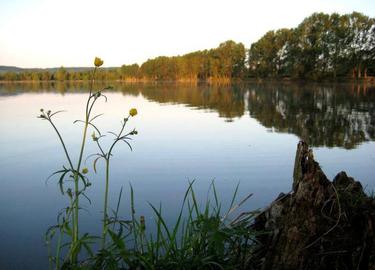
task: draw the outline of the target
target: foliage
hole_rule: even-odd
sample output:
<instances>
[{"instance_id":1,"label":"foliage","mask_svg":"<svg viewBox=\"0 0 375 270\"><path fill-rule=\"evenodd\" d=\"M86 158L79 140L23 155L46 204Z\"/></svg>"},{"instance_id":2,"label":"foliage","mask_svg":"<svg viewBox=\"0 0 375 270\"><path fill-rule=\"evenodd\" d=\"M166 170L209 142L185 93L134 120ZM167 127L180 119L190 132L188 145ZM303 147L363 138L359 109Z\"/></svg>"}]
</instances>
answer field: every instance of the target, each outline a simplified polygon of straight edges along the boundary
<instances>
[{"instance_id":1,"label":"foliage","mask_svg":"<svg viewBox=\"0 0 375 270\"><path fill-rule=\"evenodd\" d=\"M105 81L114 80L133 81L142 80L186 81L209 80L229 80L233 78L242 78L245 74L246 69L245 66L246 51L243 44L232 41L227 41L220 44L218 48L190 53L182 56L168 57L163 56L148 60L140 66L138 64L124 65L118 68L105 68L97 71L96 75L96 79ZM69 68L59 67L61 68L50 70L33 70L22 72L14 72L0 73L0 80L13 81L30 81L51 80L55 81L74 80L89 80L91 71L84 68Z\"/></svg>"},{"instance_id":2,"label":"foliage","mask_svg":"<svg viewBox=\"0 0 375 270\"><path fill-rule=\"evenodd\" d=\"M239 78L243 77L245 69L245 48L243 44L232 41L227 41L220 44L218 48L209 50L199 51L176 57L159 57L146 61L140 68L140 72L145 78L155 80L187 80L192 81L214 79L224 79Z\"/></svg>"},{"instance_id":3,"label":"foliage","mask_svg":"<svg viewBox=\"0 0 375 270\"><path fill-rule=\"evenodd\" d=\"M375 75L375 20L356 12L347 15L316 13L305 19L297 28L291 29L283 29L276 31L270 31L254 44L252 44L249 53L249 75L257 77L289 77L307 79L318 79L342 77L349 76L355 78L367 77L367 75Z\"/></svg>"},{"instance_id":4,"label":"foliage","mask_svg":"<svg viewBox=\"0 0 375 270\"><path fill-rule=\"evenodd\" d=\"M154 226L146 224L143 215L138 218L135 215L133 190L131 187L131 211L132 215L130 220L115 220L117 230L109 229L109 234L112 242L106 249L102 249L99 253L80 264L80 268L87 269L248 269L254 264L253 257L255 250L255 237L258 233L249 228L249 224L253 219L255 212L249 212L233 222L229 221L228 216L252 195L248 196L237 205L234 205L237 189L234 194L231 205L225 215L221 215L221 204L216 192L214 183L211 184L209 196L202 208L199 204L193 189L193 181L186 191L179 214L173 226L169 227L163 216L161 206L158 208L150 204L154 214L156 232L147 234L147 228Z\"/></svg>"}]
</instances>

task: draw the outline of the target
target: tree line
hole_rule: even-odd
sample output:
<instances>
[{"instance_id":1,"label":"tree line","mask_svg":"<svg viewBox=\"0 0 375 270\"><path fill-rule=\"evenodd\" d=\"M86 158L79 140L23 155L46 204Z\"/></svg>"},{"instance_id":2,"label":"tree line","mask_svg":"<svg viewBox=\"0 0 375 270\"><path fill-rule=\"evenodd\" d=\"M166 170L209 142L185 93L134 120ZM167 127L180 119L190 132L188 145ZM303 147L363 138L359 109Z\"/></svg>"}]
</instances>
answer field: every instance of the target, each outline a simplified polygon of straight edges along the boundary
<instances>
[{"instance_id":1,"label":"tree line","mask_svg":"<svg viewBox=\"0 0 375 270\"><path fill-rule=\"evenodd\" d=\"M308 79L315 80L344 78L349 77L361 79L370 76L375 76L375 20L357 12L344 15L334 14L315 13L305 19L298 27L290 29L280 29L276 31L269 31L248 49L241 43L237 43L231 40L221 43L217 48L189 53L181 56L166 57L162 56L147 60L141 65L136 64L124 65L118 68L109 68L101 70L97 76L97 80L150 81L221 81L226 82L251 78L279 78ZM0 73L0 80L13 81L22 80L40 81L89 80L91 75L89 70L70 70L62 67L52 71L48 70Z\"/></svg>"},{"instance_id":2,"label":"tree line","mask_svg":"<svg viewBox=\"0 0 375 270\"><path fill-rule=\"evenodd\" d=\"M245 62L246 54L246 50L243 44L232 41L226 41L214 49L199 51L180 56L168 57L163 56L148 60L140 66L138 64L124 65L118 68L108 68L99 71L96 76L98 80L123 80L130 81L145 80L180 81L217 80L229 80L232 78L243 78L246 74ZM3 74L0 78L4 80L67 80L88 80L90 77L90 71L72 71L62 67L53 72L44 71L36 72L22 72L20 73L10 72Z\"/></svg>"},{"instance_id":3,"label":"tree line","mask_svg":"<svg viewBox=\"0 0 375 270\"><path fill-rule=\"evenodd\" d=\"M259 40L251 45L249 52L248 62L249 66L249 75L255 77L288 77L302 79L317 79L344 77L362 78L370 75L375 76L375 20L357 12L353 12L352 14L342 15L335 13L329 15L322 13L315 13L303 21L297 28L289 29L282 29L275 31L269 31Z\"/></svg>"}]
</instances>

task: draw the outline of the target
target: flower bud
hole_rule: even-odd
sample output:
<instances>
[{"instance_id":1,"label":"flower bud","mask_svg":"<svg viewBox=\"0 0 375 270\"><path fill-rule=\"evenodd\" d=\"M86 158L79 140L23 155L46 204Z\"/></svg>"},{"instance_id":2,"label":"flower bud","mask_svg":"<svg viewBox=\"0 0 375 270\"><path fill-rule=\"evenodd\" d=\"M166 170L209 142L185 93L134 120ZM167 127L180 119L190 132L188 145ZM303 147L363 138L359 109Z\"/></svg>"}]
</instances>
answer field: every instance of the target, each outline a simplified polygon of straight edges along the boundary
<instances>
[{"instance_id":1,"label":"flower bud","mask_svg":"<svg viewBox=\"0 0 375 270\"><path fill-rule=\"evenodd\" d=\"M129 115L133 117L136 115L137 115L137 109L136 108L132 108L131 110L130 108Z\"/></svg>"},{"instance_id":2,"label":"flower bud","mask_svg":"<svg viewBox=\"0 0 375 270\"><path fill-rule=\"evenodd\" d=\"M99 67L104 64L103 60L99 59L101 58L95 57L94 63L95 67Z\"/></svg>"},{"instance_id":3,"label":"flower bud","mask_svg":"<svg viewBox=\"0 0 375 270\"><path fill-rule=\"evenodd\" d=\"M87 169L86 167L82 169L82 173L85 174L89 173L88 172L88 167Z\"/></svg>"},{"instance_id":4,"label":"flower bud","mask_svg":"<svg viewBox=\"0 0 375 270\"><path fill-rule=\"evenodd\" d=\"M98 141L98 137L97 139L96 135L94 131L91 136L93 140L94 141Z\"/></svg>"}]
</instances>

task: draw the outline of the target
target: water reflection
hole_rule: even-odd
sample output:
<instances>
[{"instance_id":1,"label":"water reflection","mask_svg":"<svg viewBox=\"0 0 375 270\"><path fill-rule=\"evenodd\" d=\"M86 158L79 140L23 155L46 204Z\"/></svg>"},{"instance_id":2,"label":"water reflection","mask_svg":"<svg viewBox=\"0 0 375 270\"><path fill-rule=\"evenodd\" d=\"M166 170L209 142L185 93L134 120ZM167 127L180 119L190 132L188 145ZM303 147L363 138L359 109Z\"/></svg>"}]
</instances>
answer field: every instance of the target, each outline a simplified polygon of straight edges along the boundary
<instances>
[{"instance_id":1,"label":"water reflection","mask_svg":"<svg viewBox=\"0 0 375 270\"><path fill-rule=\"evenodd\" d=\"M342 147L350 149L365 141L374 140L375 136L375 89L370 89L365 86L343 85L307 85L303 86L293 85L260 85L249 87L250 90L248 98L250 115L258 120L263 125L269 128L272 128L279 132L286 132L295 134L307 141L314 146Z\"/></svg>"},{"instance_id":2,"label":"water reflection","mask_svg":"<svg viewBox=\"0 0 375 270\"><path fill-rule=\"evenodd\" d=\"M375 136L375 87L364 84L307 84L285 83L256 83L240 84L229 86L198 85L166 83L162 84L124 84L111 82L115 90L127 95L141 95L147 99L158 103L183 104L197 108L217 111L219 115L229 121L248 113L266 127L273 131L280 132L292 133L307 141L313 146L342 147L348 149L354 148L362 142L374 140ZM88 88L88 84L81 82L73 82L65 83L61 82L49 83L44 82L32 84L0 84L0 95L10 95L28 92L58 92L62 94L68 93L85 92ZM100 84L96 87L106 86Z\"/></svg>"}]
</instances>

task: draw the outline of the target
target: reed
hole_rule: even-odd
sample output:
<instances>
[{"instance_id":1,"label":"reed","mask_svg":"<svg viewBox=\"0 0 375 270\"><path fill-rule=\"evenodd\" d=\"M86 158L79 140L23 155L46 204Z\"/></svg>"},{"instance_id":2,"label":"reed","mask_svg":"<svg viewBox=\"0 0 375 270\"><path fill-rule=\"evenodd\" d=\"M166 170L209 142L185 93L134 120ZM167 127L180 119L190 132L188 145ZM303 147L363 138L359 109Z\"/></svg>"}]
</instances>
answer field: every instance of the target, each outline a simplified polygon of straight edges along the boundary
<instances>
[{"instance_id":1,"label":"reed","mask_svg":"<svg viewBox=\"0 0 375 270\"><path fill-rule=\"evenodd\" d=\"M106 248L79 264L78 269L250 269L256 262L254 255L257 251L256 238L260 233L252 230L251 225L257 212L248 212L239 219L230 217L251 195L247 196L240 203L235 204L238 185L233 195L231 204L227 212L223 210L213 181L211 185L207 197L203 203L199 203L193 188L194 182L190 182L182 201L178 216L171 227L167 225L167 220L163 217L162 208L149 204L154 214L153 223L146 224L144 216L137 216L134 206L135 197L132 186L130 186L130 210L132 214L128 220L110 219L113 227L108 229L110 240ZM118 216L118 207L114 215ZM120 194L118 202L122 199Z\"/></svg>"}]
</instances>

